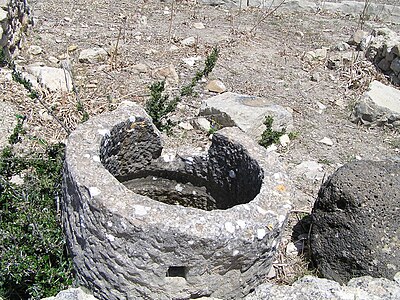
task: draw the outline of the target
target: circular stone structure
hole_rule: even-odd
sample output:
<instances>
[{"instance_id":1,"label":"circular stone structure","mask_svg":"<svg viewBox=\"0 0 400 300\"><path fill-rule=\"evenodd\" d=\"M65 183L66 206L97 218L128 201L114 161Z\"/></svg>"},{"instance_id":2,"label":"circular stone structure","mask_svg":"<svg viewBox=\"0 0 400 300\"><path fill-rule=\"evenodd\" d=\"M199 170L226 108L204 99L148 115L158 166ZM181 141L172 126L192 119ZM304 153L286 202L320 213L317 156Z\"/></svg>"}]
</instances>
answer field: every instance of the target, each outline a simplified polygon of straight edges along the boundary
<instances>
[{"instance_id":1,"label":"circular stone structure","mask_svg":"<svg viewBox=\"0 0 400 300\"><path fill-rule=\"evenodd\" d=\"M226 299L240 299L265 280L273 261L290 209L290 181L276 155L269 153L237 128L225 128L213 135L212 143L207 152L197 156L172 156L164 153L160 134L151 122L149 116L139 107L131 103L115 111L92 118L77 128L70 136L67 143L63 180L62 218L68 243L79 280L90 289L101 299L193 299L208 296Z\"/></svg>"}]
</instances>

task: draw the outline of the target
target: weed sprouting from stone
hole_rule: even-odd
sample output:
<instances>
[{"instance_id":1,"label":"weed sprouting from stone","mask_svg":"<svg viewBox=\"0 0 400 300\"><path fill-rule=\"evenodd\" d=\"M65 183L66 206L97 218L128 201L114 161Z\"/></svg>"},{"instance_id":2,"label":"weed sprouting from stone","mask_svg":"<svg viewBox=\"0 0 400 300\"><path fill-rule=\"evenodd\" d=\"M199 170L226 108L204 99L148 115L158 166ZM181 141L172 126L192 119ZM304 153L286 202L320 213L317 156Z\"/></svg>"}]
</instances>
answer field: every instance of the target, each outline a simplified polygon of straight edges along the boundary
<instances>
[{"instance_id":1,"label":"weed sprouting from stone","mask_svg":"<svg viewBox=\"0 0 400 300\"><path fill-rule=\"evenodd\" d=\"M272 116L266 116L265 119L264 124L266 128L262 134L260 141L259 139L259 144L264 147L266 148L271 145L275 143L275 144L279 142L279 138L286 133L284 132L286 131L275 131L272 129L272 125L274 120Z\"/></svg>"},{"instance_id":2,"label":"weed sprouting from stone","mask_svg":"<svg viewBox=\"0 0 400 300\"><path fill-rule=\"evenodd\" d=\"M149 86L151 94L149 99L146 104L146 110L152 119L154 124L159 130L168 132L172 129L173 123L168 117L168 114L174 111L180 99L177 97L172 100L169 99L169 95L164 94L165 88L165 81L159 81L161 82L156 82Z\"/></svg>"}]
</instances>

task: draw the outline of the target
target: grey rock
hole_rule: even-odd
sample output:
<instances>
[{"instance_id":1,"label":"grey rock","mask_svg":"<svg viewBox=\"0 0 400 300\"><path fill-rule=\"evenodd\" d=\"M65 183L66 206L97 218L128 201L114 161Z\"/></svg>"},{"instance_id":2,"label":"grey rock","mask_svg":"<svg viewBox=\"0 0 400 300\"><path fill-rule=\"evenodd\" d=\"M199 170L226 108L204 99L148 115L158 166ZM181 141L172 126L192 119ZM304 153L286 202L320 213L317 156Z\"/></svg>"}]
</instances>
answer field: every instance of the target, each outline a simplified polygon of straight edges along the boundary
<instances>
[{"instance_id":1,"label":"grey rock","mask_svg":"<svg viewBox=\"0 0 400 300\"><path fill-rule=\"evenodd\" d=\"M303 176L308 179L314 181L320 181L323 179L324 175L323 165L315 161L304 161L296 166L292 171L292 174L296 176Z\"/></svg>"},{"instance_id":2,"label":"grey rock","mask_svg":"<svg viewBox=\"0 0 400 300\"><path fill-rule=\"evenodd\" d=\"M69 92L73 89L71 73L65 69L52 67L42 66L33 64L26 67L27 72L32 75L37 79L30 82L36 81L46 88L51 91L62 91Z\"/></svg>"},{"instance_id":3,"label":"grey rock","mask_svg":"<svg viewBox=\"0 0 400 300\"><path fill-rule=\"evenodd\" d=\"M293 122L291 113L283 107L275 104L264 98L260 98L252 96L228 92L215 96L203 101L200 111L200 115L214 120L219 126L226 127L236 126L249 135L258 141L262 133L265 129L264 121L266 116L272 116L274 119L273 126L273 130L280 131L284 130L288 132L293 129Z\"/></svg>"},{"instance_id":4,"label":"grey rock","mask_svg":"<svg viewBox=\"0 0 400 300\"><path fill-rule=\"evenodd\" d=\"M276 154L269 153L237 128L224 128L213 135L212 144L207 153L166 157L161 154L163 150L160 135L142 108L132 104L114 111L91 118L70 135L67 144L63 181L62 217L68 243L79 279L100 299L186 299L207 296L228 299L241 299L267 277L290 210L291 183ZM182 153L172 149L169 153Z\"/></svg>"},{"instance_id":5,"label":"grey rock","mask_svg":"<svg viewBox=\"0 0 400 300\"><path fill-rule=\"evenodd\" d=\"M0 9L0 22L6 21L8 19L8 15L7 11L1 8Z\"/></svg>"},{"instance_id":6,"label":"grey rock","mask_svg":"<svg viewBox=\"0 0 400 300\"><path fill-rule=\"evenodd\" d=\"M348 43L351 45L359 45L365 37L368 34L365 31L361 30L356 30L350 39Z\"/></svg>"},{"instance_id":7,"label":"grey rock","mask_svg":"<svg viewBox=\"0 0 400 300\"><path fill-rule=\"evenodd\" d=\"M29 53L33 55L38 55L42 53L43 51L43 49L39 46L35 45L31 45L28 50Z\"/></svg>"},{"instance_id":8,"label":"grey rock","mask_svg":"<svg viewBox=\"0 0 400 300\"><path fill-rule=\"evenodd\" d=\"M354 277L367 275L392 279L400 269L400 248L398 247L400 234L400 229L398 225L400 213L399 203L400 177L400 162L380 161L365 161L361 160L349 163L340 168L322 185L312 211L313 224L311 234L311 242L312 258L322 276L343 283Z\"/></svg>"},{"instance_id":9,"label":"grey rock","mask_svg":"<svg viewBox=\"0 0 400 300\"><path fill-rule=\"evenodd\" d=\"M192 123L193 123L193 125L196 129L201 130L207 132L209 132L211 128L211 124L206 118L202 117L197 117L199 118L194 119Z\"/></svg>"},{"instance_id":10,"label":"grey rock","mask_svg":"<svg viewBox=\"0 0 400 300\"><path fill-rule=\"evenodd\" d=\"M393 70L396 75L398 75L400 72L400 57L395 57L397 58L394 58L390 65L390 69Z\"/></svg>"},{"instance_id":11,"label":"grey rock","mask_svg":"<svg viewBox=\"0 0 400 300\"><path fill-rule=\"evenodd\" d=\"M98 300L93 295L86 291L86 289L82 288L69 288L69 289L59 292L56 296L52 297L43 298L42 300Z\"/></svg>"},{"instance_id":12,"label":"grey rock","mask_svg":"<svg viewBox=\"0 0 400 300\"><path fill-rule=\"evenodd\" d=\"M353 279L346 285L341 285L335 281L309 276L305 276L291 285L275 285L268 283L263 284L257 287L254 292L245 297L245 300L307 300L323 299L338 300L347 300L351 299L368 300L393 300L400 299L400 285L395 281L391 281L387 279L379 278L374 278L367 276ZM396 278L400 278L400 273L398 273Z\"/></svg>"},{"instance_id":13,"label":"grey rock","mask_svg":"<svg viewBox=\"0 0 400 300\"><path fill-rule=\"evenodd\" d=\"M79 62L84 63L92 64L97 63L104 61L107 57L108 56L108 52L104 49L99 47L93 47L95 48L86 49L82 50L79 55Z\"/></svg>"},{"instance_id":14,"label":"grey rock","mask_svg":"<svg viewBox=\"0 0 400 300\"><path fill-rule=\"evenodd\" d=\"M390 61L389 61L385 58L383 58L378 64L378 68L379 68L383 71L385 72L390 70L390 65L391 65Z\"/></svg>"},{"instance_id":15,"label":"grey rock","mask_svg":"<svg viewBox=\"0 0 400 300\"><path fill-rule=\"evenodd\" d=\"M400 120L400 91L392 87L383 84L378 81L373 81L370 85L369 89L360 101L355 105L352 116L352 122L370 125L380 125L395 126L396 122Z\"/></svg>"}]
</instances>

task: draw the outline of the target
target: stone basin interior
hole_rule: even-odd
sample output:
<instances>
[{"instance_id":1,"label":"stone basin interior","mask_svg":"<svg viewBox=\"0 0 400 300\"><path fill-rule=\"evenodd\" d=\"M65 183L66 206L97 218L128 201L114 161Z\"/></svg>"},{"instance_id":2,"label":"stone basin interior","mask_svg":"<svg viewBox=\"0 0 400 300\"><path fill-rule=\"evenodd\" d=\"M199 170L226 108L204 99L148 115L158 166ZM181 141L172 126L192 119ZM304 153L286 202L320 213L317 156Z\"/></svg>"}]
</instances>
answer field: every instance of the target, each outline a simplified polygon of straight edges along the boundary
<instances>
[{"instance_id":1,"label":"stone basin interior","mask_svg":"<svg viewBox=\"0 0 400 300\"><path fill-rule=\"evenodd\" d=\"M233 142L221 134L214 134L212 144L209 149L207 155L179 158L167 161L161 156L162 150L162 143L160 135L154 128L149 120L137 117L132 118L113 127L109 134L105 135L102 139L100 149L100 159L107 170L117 179L133 192L167 204L178 205L206 210L227 209L239 204L249 203L259 193L264 175L263 170L242 145Z\"/></svg>"}]
</instances>

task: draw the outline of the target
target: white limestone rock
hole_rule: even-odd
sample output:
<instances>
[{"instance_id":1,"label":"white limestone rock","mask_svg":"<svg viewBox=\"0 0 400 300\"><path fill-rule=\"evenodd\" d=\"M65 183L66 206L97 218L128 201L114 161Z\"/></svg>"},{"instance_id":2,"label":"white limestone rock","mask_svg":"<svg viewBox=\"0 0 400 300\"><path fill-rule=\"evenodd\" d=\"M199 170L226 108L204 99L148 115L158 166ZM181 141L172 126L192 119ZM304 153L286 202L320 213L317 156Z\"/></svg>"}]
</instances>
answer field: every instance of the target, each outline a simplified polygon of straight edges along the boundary
<instances>
[{"instance_id":1,"label":"white limestone rock","mask_svg":"<svg viewBox=\"0 0 400 300\"><path fill-rule=\"evenodd\" d=\"M84 63L92 64L104 61L107 57L108 56L108 52L102 48L98 47L93 47L95 48L85 49L80 52L79 58L79 62Z\"/></svg>"},{"instance_id":2,"label":"white limestone rock","mask_svg":"<svg viewBox=\"0 0 400 300\"><path fill-rule=\"evenodd\" d=\"M370 125L376 125L381 126L385 125L391 127L400 127L400 90L383 84L380 82L375 80L370 84L369 89L364 95L364 97L355 105L352 116L352 122L359 123Z\"/></svg>"}]
</instances>

